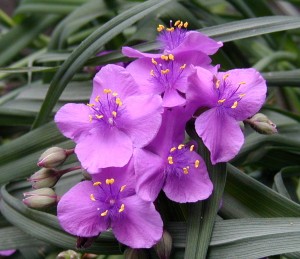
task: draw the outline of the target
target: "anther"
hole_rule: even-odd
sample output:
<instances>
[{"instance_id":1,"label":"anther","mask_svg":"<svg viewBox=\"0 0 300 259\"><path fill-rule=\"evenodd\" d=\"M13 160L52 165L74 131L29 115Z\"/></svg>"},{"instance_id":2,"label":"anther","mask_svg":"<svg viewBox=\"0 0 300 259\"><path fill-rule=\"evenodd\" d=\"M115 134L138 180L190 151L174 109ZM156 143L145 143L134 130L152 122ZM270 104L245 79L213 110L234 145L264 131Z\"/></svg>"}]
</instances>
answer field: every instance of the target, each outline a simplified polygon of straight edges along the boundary
<instances>
[{"instance_id":1,"label":"anther","mask_svg":"<svg viewBox=\"0 0 300 259\"><path fill-rule=\"evenodd\" d=\"M181 150L185 145L184 144L180 144L179 146L178 144L178 149Z\"/></svg>"},{"instance_id":2,"label":"anther","mask_svg":"<svg viewBox=\"0 0 300 259\"><path fill-rule=\"evenodd\" d=\"M244 94L240 94L239 97L242 98L246 95L245 92Z\"/></svg>"},{"instance_id":3,"label":"anther","mask_svg":"<svg viewBox=\"0 0 300 259\"><path fill-rule=\"evenodd\" d=\"M112 111L113 118L114 117L118 116L117 115L117 112L116 111Z\"/></svg>"},{"instance_id":4,"label":"anther","mask_svg":"<svg viewBox=\"0 0 300 259\"><path fill-rule=\"evenodd\" d=\"M97 119L101 119L105 116L102 115L95 115Z\"/></svg>"},{"instance_id":5,"label":"anther","mask_svg":"<svg viewBox=\"0 0 300 259\"><path fill-rule=\"evenodd\" d=\"M92 115L89 115L89 122L92 122L92 117L93 119Z\"/></svg>"},{"instance_id":6,"label":"anther","mask_svg":"<svg viewBox=\"0 0 300 259\"><path fill-rule=\"evenodd\" d=\"M216 88L218 89L220 86L220 80L217 80L216 83Z\"/></svg>"},{"instance_id":7,"label":"anther","mask_svg":"<svg viewBox=\"0 0 300 259\"><path fill-rule=\"evenodd\" d=\"M174 27L169 28L165 29L169 32L173 32L174 31Z\"/></svg>"},{"instance_id":8,"label":"anther","mask_svg":"<svg viewBox=\"0 0 300 259\"><path fill-rule=\"evenodd\" d=\"M105 211L99 215L103 216L106 216L108 214L108 210Z\"/></svg>"},{"instance_id":9,"label":"anther","mask_svg":"<svg viewBox=\"0 0 300 259\"><path fill-rule=\"evenodd\" d=\"M150 72L151 77L152 76L155 76L153 68Z\"/></svg>"},{"instance_id":10,"label":"anther","mask_svg":"<svg viewBox=\"0 0 300 259\"><path fill-rule=\"evenodd\" d=\"M112 90L110 89L105 89L102 91L106 94L108 94L112 92Z\"/></svg>"},{"instance_id":11,"label":"anther","mask_svg":"<svg viewBox=\"0 0 300 259\"><path fill-rule=\"evenodd\" d=\"M169 57L166 55L161 55L161 59L167 61L168 61Z\"/></svg>"},{"instance_id":12,"label":"anther","mask_svg":"<svg viewBox=\"0 0 300 259\"><path fill-rule=\"evenodd\" d=\"M98 182L94 182L93 185L94 186L98 186L102 184L100 181L96 181Z\"/></svg>"},{"instance_id":13,"label":"anther","mask_svg":"<svg viewBox=\"0 0 300 259\"><path fill-rule=\"evenodd\" d=\"M240 85L238 86L243 85L247 83L243 81L238 84Z\"/></svg>"},{"instance_id":14,"label":"anther","mask_svg":"<svg viewBox=\"0 0 300 259\"><path fill-rule=\"evenodd\" d=\"M180 69L185 69L186 68L186 64L182 64L184 65L180 66Z\"/></svg>"},{"instance_id":15,"label":"anther","mask_svg":"<svg viewBox=\"0 0 300 259\"><path fill-rule=\"evenodd\" d=\"M189 150L192 152L193 150L194 152L194 149L195 145L191 145Z\"/></svg>"},{"instance_id":16,"label":"anther","mask_svg":"<svg viewBox=\"0 0 300 259\"><path fill-rule=\"evenodd\" d=\"M115 180L113 179L115 178L110 178L112 179L106 179L106 183L107 185L112 184L113 184Z\"/></svg>"},{"instance_id":17,"label":"anther","mask_svg":"<svg viewBox=\"0 0 300 259\"><path fill-rule=\"evenodd\" d=\"M99 102L100 96L101 95L97 95L96 99L95 97L95 102Z\"/></svg>"},{"instance_id":18,"label":"anther","mask_svg":"<svg viewBox=\"0 0 300 259\"><path fill-rule=\"evenodd\" d=\"M186 174L190 173L188 172L188 168L186 167L183 168L183 173Z\"/></svg>"},{"instance_id":19,"label":"anther","mask_svg":"<svg viewBox=\"0 0 300 259\"><path fill-rule=\"evenodd\" d=\"M119 210L119 213L123 212L125 208L125 205L123 204L121 204L121 206Z\"/></svg>"},{"instance_id":20,"label":"anther","mask_svg":"<svg viewBox=\"0 0 300 259\"><path fill-rule=\"evenodd\" d=\"M231 108L236 108L238 106L238 102L236 100L233 105L232 104Z\"/></svg>"},{"instance_id":21,"label":"anther","mask_svg":"<svg viewBox=\"0 0 300 259\"><path fill-rule=\"evenodd\" d=\"M94 198L94 194L90 194L90 198L92 201L96 201L95 196Z\"/></svg>"},{"instance_id":22,"label":"anther","mask_svg":"<svg viewBox=\"0 0 300 259\"><path fill-rule=\"evenodd\" d=\"M122 185L124 186L121 186L120 191L121 193L126 187L126 185Z\"/></svg>"},{"instance_id":23,"label":"anther","mask_svg":"<svg viewBox=\"0 0 300 259\"><path fill-rule=\"evenodd\" d=\"M177 20L174 25L174 26L178 26L176 25L180 24L181 21L179 20Z\"/></svg>"},{"instance_id":24,"label":"anther","mask_svg":"<svg viewBox=\"0 0 300 259\"><path fill-rule=\"evenodd\" d=\"M116 104L120 106L123 104L120 98L118 98L120 97L116 98Z\"/></svg>"},{"instance_id":25,"label":"anther","mask_svg":"<svg viewBox=\"0 0 300 259\"><path fill-rule=\"evenodd\" d=\"M164 30L165 27L164 26L160 24L159 26L158 24L157 31L160 32L163 30Z\"/></svg>"},{"instance_id":26,"label":"anther","mask_svg":"<svg viewBox=\"0 0 300 259\"><path fill-rule=\"evenodd\" d=\"M174 55L173 54L169 54L168 56L169 60L175 61L174 60Z\"/></svg>"},{"instance_id":27,"label":"anther","mask_svg":"<svg viewBox=\"0 0 300 259\"><path fill-rule=\"evenodd\" d=\"M90 107L94 107L96 105L94 104L88 103L87 106Z\"/></svg>"},{"instance_id":28,"label":"anther","mask_svg":"<svg viewBox=\"0 0 300 259\"><path fill-rule=\"evenodd\" d=\"M223 81L224 80L229 77L229 74L225 74L223 77Z\"/></svg>"},{"instance_id":29,"label":"anther","mask_svg":"<svg viewBox=\"0 0 300 259\"><path fill-rule=\"evenodd\" d=\"M170 150L170 152L174 152L177 148L176 147L172 147Z\"/></svg>"},{"instance_id":30,"label":"anther","mask_svg":"<svg viewBox=\"0 0 300 259\"><path fill-rule=\"evenodd\" d=\"M183 24L184 28L187 28L188 26L188 22L186 22Z\"/></svg>"},{"instance_id":31,"label":"anther","mask_svg":"<svg viewBox=\"0 0 300 259\"><path fill-rule=\"evenodd\" d=\"M227 100L225 99L221 99L219 100L218 101L219 105L220 104L225 102Z\"/></svg>"},{"instance_id":32,"label":"anther","mask_svg":"<svg viewBox=\"0 0 300 259\"><path fill-rule=\"evenodd\" d=\"M154 58L152 58L151 61L154 65L157 65L157 60L156 62Z\"/></svg>"},{"instance_id":33,"label":"anther","mask_svg":"<svg viewBox=\"0 0 300 259\"><path fill-rule=\"evenodd\" d=\"M198 168L200 163L199 159L198 161L197 159L194 164L195 168Z\"/></svg>"},{"instance_id":34,"label":"anther","mask_svg":"<svg viewBox=\"0 0 300 259\"><path fill-rule=\"evenodd\" d=\"M178 26L179 29L181 29L183 25L183 22L180 22L180 24Z\"/></svg>"},{"instance_id":35,"label":"anther","mask_svg":"<svg viewBox=\"0 0 300 259\"><path fill-rule=\"evenodd\" d=\"M170 72L170 70L168 69L164 69L166 70L161 70L161 73L165 75L166 74Z\"/></svg>"},{"instance_id":36,"label":"anther","mask_svg":"<svg viewBox=\"0 0 300 259\"><path fill-rule=\"evenodd\" d=\"M171 156L168 157L168 162L169 164L173 164L174 162L173 161L173 157Z\"/></svg>"}]
</instances>

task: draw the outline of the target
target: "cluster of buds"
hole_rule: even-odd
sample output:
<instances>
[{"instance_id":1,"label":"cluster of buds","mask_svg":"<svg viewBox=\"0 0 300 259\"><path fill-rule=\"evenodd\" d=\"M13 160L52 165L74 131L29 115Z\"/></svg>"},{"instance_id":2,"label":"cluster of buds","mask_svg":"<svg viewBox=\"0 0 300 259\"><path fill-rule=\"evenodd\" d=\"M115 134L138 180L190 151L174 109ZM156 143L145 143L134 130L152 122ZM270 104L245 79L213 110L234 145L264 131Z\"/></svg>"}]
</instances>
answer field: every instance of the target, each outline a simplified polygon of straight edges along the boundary
<instances>
[{"instance_id":1,"label":"cluster of buds","mask_svg":"<svg viewBox=\"0 0 300 259\"><path fill-rule=\"evenodd\" d=\"M38 160L37 165L42 168L33 174L28 180L28 181L32 183L32 188L37 190L29 192L24 193L23 203L31 208L40 209L46 208L57 204L59 198L56 194L54 190L52 189L61 177L63 175L67 173L82 168L80 167L76 167L68 168L63 170L59 170L55 168L63 164L68 157L70 155L74 153L74 150L72 149L67 150L59 147L52 147L43 152Z\"/></svg>"}]
</instances>

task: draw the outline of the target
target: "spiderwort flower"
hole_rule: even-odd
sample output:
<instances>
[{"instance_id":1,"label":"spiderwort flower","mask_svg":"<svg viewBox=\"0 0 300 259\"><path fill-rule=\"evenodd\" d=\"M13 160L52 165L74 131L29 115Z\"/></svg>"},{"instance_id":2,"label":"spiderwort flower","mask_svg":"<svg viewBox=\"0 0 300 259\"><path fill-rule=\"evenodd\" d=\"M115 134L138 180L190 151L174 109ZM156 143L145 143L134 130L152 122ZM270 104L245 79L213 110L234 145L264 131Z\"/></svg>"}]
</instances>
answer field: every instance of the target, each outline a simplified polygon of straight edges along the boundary
<instances>
[{"instance_id":1,"label":"spiderwort flower","mask_svg":"<svg viewBox=\"0 0 300 259\"><path fill-rule=\"evenodd\" d=\"M87 105L81 104L66 104L58 111L55 117L55 122L62 133L67 137L72 139L77 143L75 151L83 167L91 173L96 172L101 168L113 166L120 167L126 165L133 154L133 147L142 147L148 144L157 133L161 122L161 114L163 110L161 104L161 97L157 95L146 95L141 92L138 86L128 71L121 67L116 65L107 65L100 70L96 75L93 82L93 90L90 101Z\"/></svg>"},{"instance_id":2,"label":"spiderwort flower","mask_svg":"<svg viewBox=\"0 0 300 259\"><path fill-rule=\"evenodd\" d=\"M247 69L235 69L225 72L221 72L214 75L211 72L200 67L195 67L194 73L189 77L189 88L187 98L197 108L208 109L200 114L195 122L195 126L197 133L202 139L204 143L210 151L211 155L211 160L213 164L220 162L226 162L233 158L239 151L244 141L244 137L239 125L238 121L242 121L254 115L261 107L265 101L267 88L265 81L262 77L256 70L251 68Z\"/></svg>"},{"instance_id":3,"label":"spiderwort flower","mask_svg":"<svg viewBox=\"0 0 300 259\"><path fill-rule=\"evenodd\" d=\"M212 192L213 187L208 175L205 163L201 157L195 151L196 147L196 143L183 144L184 136L184 130L186 122L190 117L190 113L187 107L177 107L170 110L165 110L163 117L163 122L159 132L153 141L145 148L135 150L134 160L137 182L136 189L139 196L144 200L154 201L162 188L168 198L174 201L182 203L187 202L194 202L208 198Z\"/></svg>"},{"instance_id":4,"label":"spiderwort flower","mask_svg":"<svg viewBox=\"0 0 300 259\"><path fill-rule=\"evenodd\" d=\"M133 167L131 161L125 168L115 167L103 169L100 173L93 175L93 181L84 181L79 183L67 192L61 199L58 205L58 218L61 225L68 233L82 237L93 237L98 235L102 232L111 228L118 241L133 248L148 248L154 245L162 236L162 228L163 224L160 216L151 202L144 201L137 196L134 189L134 183L135 181Z\"/></svg>"},{"instance_id":5,"label":"spiderwort flower","mask_svg":"<svg viewBox=\"0 0 300 259\"><path fill-rule=\"evenodd\" d=\"M216 42L208 37L196 31L187 31L188 24L181 21L175 21L174 27L172 23L169 29L160 24L157 29L160 33L158 40L161 44L161 54L155 54L143 53L128 47L123 47L123 54L132 57L140 58L132 62L127 68L131 73L137 82L142 88L144 92L159 94L163 94L163 107L170 107L181 106L186 104L185 95L187 88L187 78L191 71L190 64L204 67L208 69L214 69L210 64L211 60L208 55L214 54L223 44L219 42Z\"/></svg>"}]
</instances>

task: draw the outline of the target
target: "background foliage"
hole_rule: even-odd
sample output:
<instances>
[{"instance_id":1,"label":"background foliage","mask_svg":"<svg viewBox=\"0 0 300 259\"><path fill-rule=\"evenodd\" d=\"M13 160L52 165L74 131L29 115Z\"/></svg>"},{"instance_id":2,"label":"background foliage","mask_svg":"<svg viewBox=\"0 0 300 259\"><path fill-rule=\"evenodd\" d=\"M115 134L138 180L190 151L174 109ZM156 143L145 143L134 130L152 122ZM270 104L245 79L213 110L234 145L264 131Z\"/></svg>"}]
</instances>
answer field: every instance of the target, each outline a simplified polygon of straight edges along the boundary
<instances>
[{"instance_id":1,"label":"background foliage","mask_svg":"<svg viewBox=\"0 0 300 259\"><path fill-rule=\"evenodd\" d=\"M168 24L170 19L188 21L190 29L198 30L217 40L224 41L224 47L212 58L215 64L222 63L222 69L253 67L262 72L268 84L268 98L263 110L277 126L279 134L268 136L259 134L245 126L246 141L240 153L227 167L227 180L225 165L209 167L216 191L207 202L179 206L160 196L160 210L167 224L167 228L173 238L172 258L194 258L259 258L268 256L274 258L300 258L300 207L299 203L300 147L300 29L300 0L243 0L192 0L186 1L164 0L133 1L127 0L21 0L11 16L0 8L0 128L1 132L0 163L1 205L0 224L0 250L19 249L14 258L54 258L58 252L67 249L74 249L75 238L63 232L58 223L54 211L37 211L25 207L21 201L22 193L31 188L25 179L37 170L36 162L40 154L50 146L70 148L75 145L61 135L52 121L54 112L66 102L87 102L91 91L91 79L97 66L118 61L129 61L119 52L122 45L130 45L145 51L155 50L156 25L160 23ZM124 248L119 245L110 233L104 233L87 252L96 253L102 258L123 258ZM61 195L82 177L79 171L62 178L55 190ZM70 157L65 166L76 163L76 157ZM104 50L111 50L109 54L99 56L95 55ZM157 258L151 249L147 254L152 258ZM202 149L202 155L207 156L207 151Z\"/></svg>"}]
</instances>

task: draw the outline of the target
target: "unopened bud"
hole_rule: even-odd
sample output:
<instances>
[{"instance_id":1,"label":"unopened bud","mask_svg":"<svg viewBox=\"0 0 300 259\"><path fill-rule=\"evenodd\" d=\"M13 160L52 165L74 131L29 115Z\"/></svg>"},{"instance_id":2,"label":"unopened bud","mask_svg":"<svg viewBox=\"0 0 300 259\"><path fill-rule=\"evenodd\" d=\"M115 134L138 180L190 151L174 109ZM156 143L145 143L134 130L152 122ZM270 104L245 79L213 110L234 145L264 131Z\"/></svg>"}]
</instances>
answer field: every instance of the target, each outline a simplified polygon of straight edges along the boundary
<instances>
[{"instance_id":1,"label":"unopened bud","mask_svg":"<svg viewBox=\"0 0 300 259\"><path fill-rule=\"evenodd\" d=\"M56 194L53 189L49 188L42 188L33 191L27 192L23 194L25 198L23 199L23 203L29 207L32 208L37 209L41 209L49 207L56 204L58 200L58 196Z\"/></svg>"},{"instance_id":2,"label":"unopened bud","mask_svg":"<svg viewBox=\"0 0 300 259\"><path fill-rule=\"evenodd\" d=\"M269 135L277 133L276 125L265 115L261 113L258 113L249 119L244 122L246 122L256 131L259 133Z\"/></svg>"},{"instance_id":3,"label":"unopened bud","mask_svg":"<svg viewBox=\"0 0 300 259\"><path fill-rule=\"evenodd\" d=\"M147 253L144 249L139 249L127 248L124 253L124 255L125 259L148 259L149 257Z\"/></svg>"},{"instance_id":4,"label":"unopened bud","mask_svg":"<svg viewBox=\"0 0 300 259\"><path fill-rule=\"evenodd\" d=\"M157 254L160 259L166 259L170 258L170 256L172 249L172 238L168 231L164 230L163 233L163 235L159 242L153 247Z\"/></svg>"},{"instance_id":5,"label":"unopened bud","mask_svg":"<svg viewBox=\"0 0 300 259\"><path fill-rule=\"evenodd\" d=\"M56 167L64 163L64 162L69 155L73 153L73 150L66 150L62 148L58 147L53 147L48 149L40 156L40 157L37 164L39 167L52 168Z\"/></svg>"},{"instance_id":6,"label":"unopened bud","mask_svg":"<svg viewBox=\"0 0 300 259\"><path fill-rule=\"evenodd\" d=\"M70 250L66 250L68 251L63 251L57 255L56 259L79 259L81 258L81 254L74 252L76 251Z\"/></svg>"},{"instance_id":7,"label":"unopened bud","mask_svg":"<svg viewBox=\"0 0 300 259\"><path fill-rule=\"evenodd\" d=\"M32 187L35 189L38 189L46 187L53 187L57 182L60 178L61 176L60 172L54 169L42 168L31 176L31 177L27 179L32 183Z\"/></svg>"},{"instance_id":8,"label":"unopened bud","mask_svg":"<svg viewBox=\"0 0 300 259\"><path fill-rule=\"evenodd\" d=\"M76 247L79 249L84 249L90 247L97 238L99 236L85 237L79 237L78 235L76 242Z\"/></svg>"}]
</instances>

